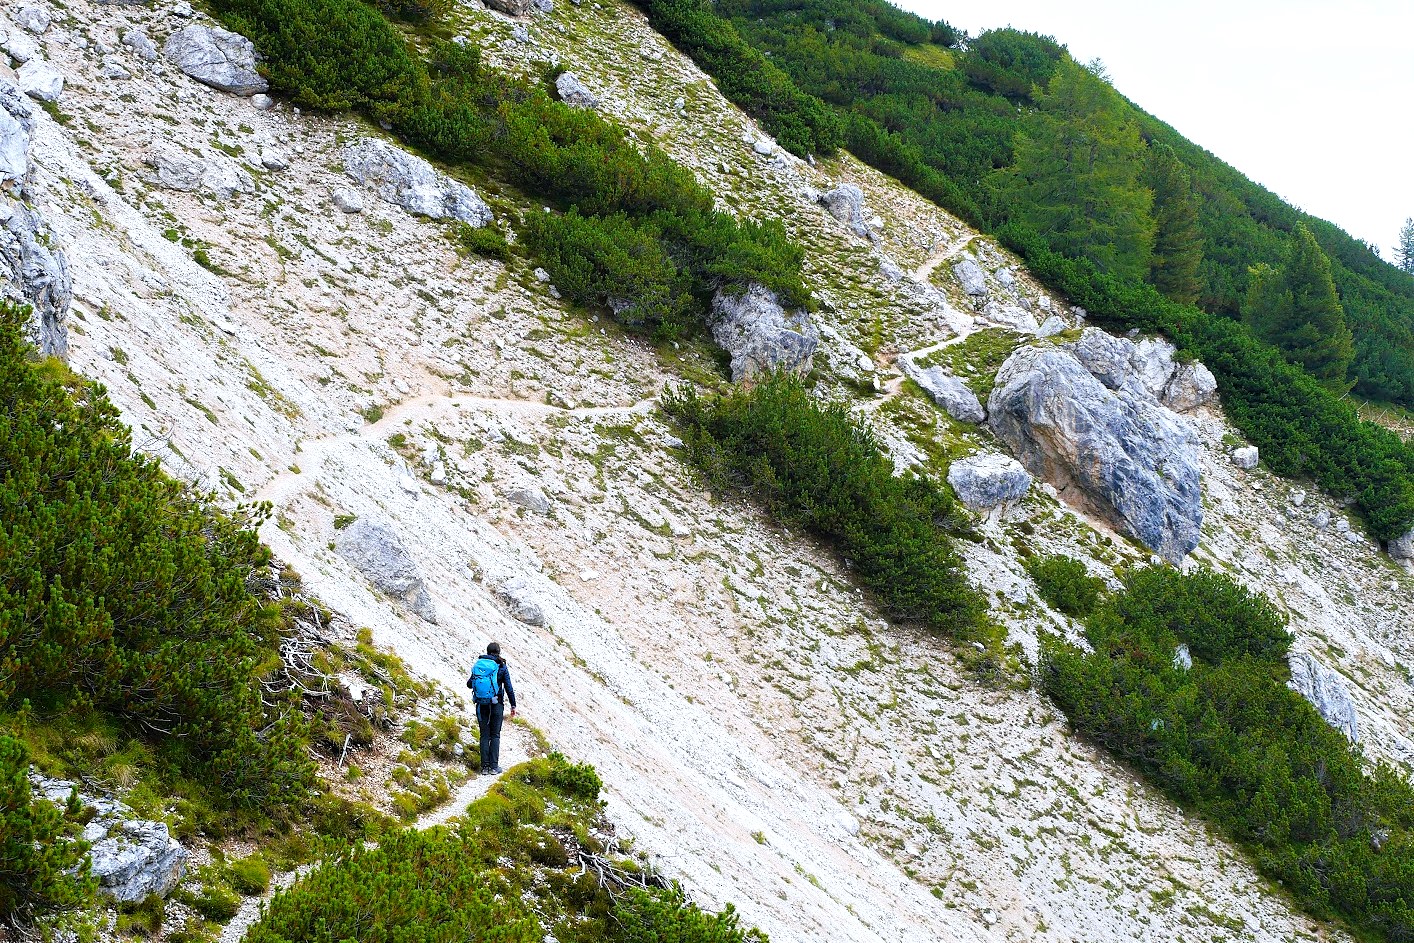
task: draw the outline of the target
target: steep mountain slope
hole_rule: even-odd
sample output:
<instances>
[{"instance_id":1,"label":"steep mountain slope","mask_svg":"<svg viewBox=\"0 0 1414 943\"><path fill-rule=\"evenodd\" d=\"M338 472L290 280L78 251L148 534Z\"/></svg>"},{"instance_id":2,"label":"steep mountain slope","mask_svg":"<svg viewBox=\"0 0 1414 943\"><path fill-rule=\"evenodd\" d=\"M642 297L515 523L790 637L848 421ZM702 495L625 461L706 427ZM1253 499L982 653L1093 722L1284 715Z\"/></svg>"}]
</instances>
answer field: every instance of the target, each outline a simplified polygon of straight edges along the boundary
<instances>
[{"instance_id":1,"label":"steep mountain slope","mask_svg":"<svg viewBox=\"0 0 1414 943\"><path fill-rule=\"evenodd\" d=\"M158 42L191 21L187 11L76 3L39 37L45 56L67 80L56 112L35 116L36 197L73 269L70 364L105 383L142 444L171 470L235 501L271 500L275 515L262 536L324 600L427 675L457 690L474 653L493 637L507 647L526 712L556 743L600 770L614 820L704 904L732 903L776 940L1344 939L1342 932L1304 917L1223 840L1067 731L1038 690L986 686L957 666L946 642L884 621L826 549L770 525L751 507L705 494L653 403L664 385L684 377L722 384L717 356L703 340L656 348L561 302L527 265L460 255L449 231L362 191L363 212L343 213L328 197L343 186L342 147L381 131L352 119L259 109L128 51L120 37L139 26ZM503 66L528 72L549 61L576 71L610 114L669 151L737 212L781 220L806 250L806 276L822 302L821 388L853 398L900 461L937 462L916 440L941 440L951 450L999 449L986 431L955 431L897 370L897 355L951 341L987 324L951 271L965 256L977 262L990 292L1035 302L1044 294L1008 256L932 205L845 155L814 167L780 152L629 6L588 3L518 22L476 6L457 6L446 28L470 37ZM1345 676L1368 754L1411 767L1414 580L1368 541L1315 528L1317 511L1343 517L1327 499L1229 460L1236 437L1215 408L1190 418L1201 444L1205 518L1196 559L1227 569L1289 608L1299 645ZM1077 556L1105 575L1149 552L1038 487L1019 506L984 517L967 552L970 575L1027 654L1040 629L1074 630L1036 596L1017 547ZM388 522L417 564L435 610L435 624L375 590L338 549L345 515ZM850 233L814 201L841 181L860 186L874 239ZM201 162L193 192L161 183L162 155ZM503 218L518 198L508 191L490 199ZM115 56L130 79L104 71Z\"/></svg>"}]
</instances>

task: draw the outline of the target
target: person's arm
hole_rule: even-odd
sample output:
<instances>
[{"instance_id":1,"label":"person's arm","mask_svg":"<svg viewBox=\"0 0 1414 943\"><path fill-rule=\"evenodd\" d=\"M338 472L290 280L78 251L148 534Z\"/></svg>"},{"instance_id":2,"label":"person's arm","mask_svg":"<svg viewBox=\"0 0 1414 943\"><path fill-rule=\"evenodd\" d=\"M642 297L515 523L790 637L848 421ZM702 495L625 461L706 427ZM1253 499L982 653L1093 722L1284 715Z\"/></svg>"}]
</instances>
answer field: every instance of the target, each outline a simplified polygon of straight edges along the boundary
<instances>
[{"instance_id":1,"label":"person's arm","mask_svg":"<svg viewBox=\"0 0 1414 943\"><path fill-rule=\"evenodd\" d=\"M510 704L512 718L516 713L516 699L510 676L508 665L503 662L499 668L499 679L501 686L505 692Z\"/></svg>"}]
</instances>

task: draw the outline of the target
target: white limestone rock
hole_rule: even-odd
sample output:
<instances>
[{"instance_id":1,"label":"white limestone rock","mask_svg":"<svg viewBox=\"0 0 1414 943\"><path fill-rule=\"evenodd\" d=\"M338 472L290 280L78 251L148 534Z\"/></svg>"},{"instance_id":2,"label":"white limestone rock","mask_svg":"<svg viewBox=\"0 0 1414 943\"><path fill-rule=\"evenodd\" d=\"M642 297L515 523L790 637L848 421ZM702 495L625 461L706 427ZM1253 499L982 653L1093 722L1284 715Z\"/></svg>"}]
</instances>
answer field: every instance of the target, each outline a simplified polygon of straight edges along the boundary
<instances>
[{"instance_id":1,"label":"white limestone rock","mask_svg":"<svg viewBox=\"0 0 1414 943\"><path fill-rule=\"evenodd\" d=\"M523 576L515 576L496 585L493 589L493 593L506 607L509 613L520 622L537 627L545 624L544 610L529 581Z\"/></svg>"},{"instance_id":2,"label":"white limestone rock","mask_svg":"<svg viewBox=\"0 0 1414 943\"><path fill-rule=\"evenodd\" d=\"M980 266L973 258L966 258L952 265L953 272L964 292L972 297L985 297L988 292L985 273Z\"/></svg>"},{"instance_id":3,"label":"white limestone rock","mask_svg":"<svg viewBox=\"0 0 1414 943\"><path fill-rule=\"evenodd\" d=\"M842 184L818 196L819 201L835 219L855 234L865 238L870 238L870 232L864 218L863 191L855 184Z\"/></svg>"},{"instance_id":4,"label":"white limestone rock","mask_svg":"<svg viewBox=\"0 0 1414 943\"><path fill-rule=\"evenodd\" d=\"M807 313L802 310L785 311L774 292L758 284L752 284L744 294L730 295L719 289L713 299L709 320L714 339L731 357L732 378L734 382L777 370L785 370L803 374L809 371L813 355L819 343L819 333Z\"/></svg>"},{"instance_id":5,"label":"white limestone rock","mask_svg":"<svg viewBox=\"0 0 1414 943\"><path fill-rule=\"evenodd\" d=\"M173 890L185 874L189 853L170 835L167 825L161 822L134 820L119 823L103 838L93 843L89 853L92 872L102 892L123 903L139 902L152 895L164 897Z\"/></svg>"},{"instance_id":6,"label":"white limestone rock","mask_svg":"<svg viewBox=\"0 0 1414 943\"><path fill-rule=\"evenodd\" d=\"M344 171L349 178L373 192L384 201L400 207L409 213L434 219L454 219L479 228L492 222L492 211L477 194L465 185L441 175L427 162L380 139L364 138L348 145L343 152Z\"/></svg>"},{"instance_id":7,"label":"white limestone rock","mask_svg":"<svg viewBox=\"0 0 1414 943\"><path fill-rule=\"evenodd\" d=\"M268 91L268 82L257 73L254 44L244 36L213 26L191 25L171 35L164 44L163 51L167 59L192 78L215 89L242 96L248 96Z\"/></svg>"},{"instance_id":8,"label":"white limestone rock","mask_svg":"<svg viewBox=\"0 0 1414 943\"><path fill-rule=\"evenodd\" d=\"M122 44L128 47L142 60L151 63L157 61L159 56L158 49L155 43L142 28L135 27L124 32L121 40Z\"/></svg>"},{"instance_id":9,"label":"white limestone rock","mask_svg":"<svg viewBox=\"0 0 1414 943\"><path fill-rule=\"evenodd\" d=\"M556 77L555 86L560 100L571 107L592 110L599 108L599 99L585 86L576 73L567 71Z\"/></svg>"},{"instance_id":10,"label":"white limestone rock","mask_svg":"<svg viewBox=\"0 0 1414 943\"><path fill-rule=\"evenodd\" d=\"M255 192L254 180L234 160L223 154L196 154L172 144L164 143L155 148L146 159L146 163L153 171L149 178L150 182L163 188L187 192L202 192L223 201L229 200L237 193L249 194Z\"/></svg>"},{"instance_id":11,"label":"white limestone rock","mask_svg":"<svg viewBox=\"0 0 1414 943\"><path fill-rule=\"evenodd\" d=\"M34 5L27 5L19 8L12 14L12 18L17 25L31 33L37 35L44 33L51 24L51 17L48 11L42 7Z\"/></svg>"},{"instance_id":12,"label":"white limestone rock","mask_svg":"<svg viewBox=\"0 0 1414 943\"><path fill-rule=\"evenodd\" d=\"M338 532L335 541L335 551L366 576L374 587L385 594L404 603L410 610L425 620L435 624L437 619L435 606L426 586L420 569L391 525L362 516Z\"/></svg>"},{"instance_id":13,"label":"white limestone rock","mask_svg":"<svg viewBox=\"0 0 1414 943\"><path fill-rule=\"evenodd\" d=\"M974 392L959 378L938 366L920 368L911 357L903 357L898 361L904 373L917 384L941 408L958 421L974 424L983 423L986 418L985 410Z\"/></svg>"},{"instance_id":14,"label":"white limestone rock","mask_svg":"<svg viewBox=\"0 0 1414 943\"><path fill-rule=\"evenodd\" d=\"M1353 700L1342 676L1334 670L1327 668L1308 653L1292 653L1288 658L1291 674L1289 686L1312 704L1326 722L1342 733L1353 743L1359 743L1358 720Z\"/></svg>"},{"instance_id":15,"label":"white limestone rock","mask_svg":"<svg viewBox=\"0 0 1414 943\"><path fill-rule=\"evenodd\" d=\"M1256 468L1260 460L1260 453L1257 446L1246 446L1232 450L1231 457L1233 464L1242 469L1249 470Z\"/></svg>"},{"instance_id":16,"label":"white limestone rock","mask_svg":"<svg viewBox=\"0 0 1414 943\"><path fill-rule=\"evenodd\" d=\"M30 97L43 102L56 102L63 92L64 84L63 74L43 60L36 57L29 60L16 71L20 89Z\"/></svg>"},{"instance_id":17,"label":"white limestone rock","mask_svg":"<svg viewBox=\"0 0 1414 943\"><path fill-rule=\"evenodd\" d=\"M998 454L980 454L954 461L948 471L947 480L964 504L974 511L985 510L1019 500L1026 494L1032 484L1032 477L1019 462L1009 456Z\"/></svg>"}]
</instances>

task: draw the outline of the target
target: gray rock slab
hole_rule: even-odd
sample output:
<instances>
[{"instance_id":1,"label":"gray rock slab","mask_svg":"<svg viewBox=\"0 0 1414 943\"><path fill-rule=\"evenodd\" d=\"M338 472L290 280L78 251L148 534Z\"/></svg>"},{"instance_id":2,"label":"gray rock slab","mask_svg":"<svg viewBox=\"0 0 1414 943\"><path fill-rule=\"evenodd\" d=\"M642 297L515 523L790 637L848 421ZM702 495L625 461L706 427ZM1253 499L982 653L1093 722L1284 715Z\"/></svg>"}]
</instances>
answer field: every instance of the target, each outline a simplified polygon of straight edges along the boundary
<instances>
[{"instance_id":1,"label":"gray rock slab","mask_svg":"<svg viewBox=\"0 0 1414 943\"><path fill-rule=\"evenodd\" d=\"M400 207L409 213L435 219L454 219L475 227L485 226L493 220L491 210L479 196L468 187L437 172L430 163L377 138L364 138L347 145L343 153L344 171L349 178L375 193L380 199Z\"/></svg>"},{"instance_id":2,"label":"gray rock slab","mask_svg":"<svg viewBox=\"0 0 1414 943\"><path fill-rule=\"evenodd\" d=\"M713 299L709 320L714 339L730 356L733 382L776 370L785 370L800 373L808 372L819 341L819 333L806 311L784 309L773 291L754 283L744 294L727 294L719 289Z\"/></svg>"},{"instance_id":3,"label":"gray rock slab","mask_svg":"<svg viewBox=\"0 0 1414 943\"><path fill-rule=\"evenodd\" d=\"M1074 490L1083 504L1166 559L1177 563L1197 546L1202 519L1198 442L1186 423L1169 410L1129 392L1108 390L1069 350L1051 345L1020 348L1001 366L988 404L989 426L1030 472L1064 491Z\"/></svg>"},{"instance_id":4,"label":"gray rock slab","mask_svg":"<svg viewBox=\"0 0 1414 943\"><path fill-rule=\"evenodd\" d=\"M191 78L216 89L238 95L247 96L268 91L268 82L257 73L254 44L244 36L214 26L190 25L170 35L163 47L164 56Z\"/></svg>"},{"instance_id":5,"label":"gray rock slab","mask_svg":"<svg viewBox=\"0 0 1414 943\"><path fill-rule=\"evenodd\" d=\"M359 518L336 534L335 550L367 577L372 585L385 594L404 603L410 610L428 622L437 623L436 611L420 569L391 525L368 518Z\"/></svg>"},{"instance_id":6,"label":"gray rock slab","mask_svg":"<svg viewBox=\"0 0 1414 943\"><path fill-rule=\"evenodd\" d=\"M986 413L974 392L959 378L938 366L920 368L910 357L902 357L899 361L905 375L918 384L933 402L958 421L975 424L985 421Z\"/></svg>"},{"instance_id":7,"label":"gray rock slab","mask_svg":"<svg viewBox=\"0 0 1414 943\"><path fill-rule=\"evenodd\" d=\"M1289 686L1312 704L1326 722L1342 733L1353 743L1359 743L1358 720L1353 700L1342 676L1331 669L1327 668L1308 653L1293 653L1288 658L1291 674Z\"/></svg>"},{"instance_id":8,"label":"gray rock slab","mask_svg":"<svg viewBox=\"0 0 1414 943\"><path fill-rule=\"evenodd\" d=\"M555 84L560 100L571 107L592 110L599 108L599 99L585 86L576 73L567 71L556 77Z\"/></svg>"},{"instance_id":9,"label":"gray rock slab","mask_svg":"<svg viewBox=\"0 0 1414 943\"><path fill-rule=\"evenodd\" d=\"M953 462L948 471L947 480L966 506L974 510L984 510L1017 501L1028 492L1033 478L1019 462L1009 456L998 454L973 455Z\"/></svg>"}]
</instances>

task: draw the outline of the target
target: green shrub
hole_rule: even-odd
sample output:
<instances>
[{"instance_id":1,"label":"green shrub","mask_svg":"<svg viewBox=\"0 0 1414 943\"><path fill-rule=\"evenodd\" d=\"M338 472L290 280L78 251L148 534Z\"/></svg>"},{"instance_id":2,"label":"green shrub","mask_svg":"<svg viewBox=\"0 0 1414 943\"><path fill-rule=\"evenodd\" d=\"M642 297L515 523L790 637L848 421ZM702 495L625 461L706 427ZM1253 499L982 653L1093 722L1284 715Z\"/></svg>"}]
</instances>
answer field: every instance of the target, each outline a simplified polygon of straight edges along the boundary
<instances>
[{"instance_id":1,"label":"green shrub","mask_svg":"<svg viewBox=\"0 0 1414 943\"><path fill-rule=\"evenodd\" d=\"M1265 598L1253 595L1226 577L1203 571L1187 576L1167 568L1148 568L1127 576L1124 590L1103 601L1085 624L1090 653L1052 638L1043 645L1042 682L1079 731L1129 763L1186 808L1200 812L1249 850L1261 870L1279 881L1316 917L1342 916L1359 934L1388 941L1410 940L1414 926L1414 787L1384 764L1369 764L1304 698L1287 687L1286 651L1290 643L1282 617ZM1175 647L1186 643L1194 659L1186 671L1174 662Z\"/></svg>"},{"instance_id":2,"label":"green shrub","mask_svg":"<svg viewBox=\"0 0 1414 943\"><path fill-rule=\"evenodd\" d=\"M260 603L245 587L271 560L252 528L260 519L248 509L232 516L164 474L155 462L132 450L130 434L100 389L48 365L31 363L20 333L24 313L8 303L0 312L0 709L13 710L26 701L43 710L99 708L152 733L175 764L218 786L233 805L247 807L305 797L313 779L300 716L294 709L272 717L263 706L259 675L275 656L280 610Z\"/></svg>"},{"instance_id":3,"label":"green shrub","mask_svg":"<svg viewBox=\"0 0 1414 943\"><path fill-rule=\"evenodd\" d=\"M240 897L230 889L220 884L210 884L202 887L200 893L184 895L183 901L204 918L222 924L231 920L239 910L241 902Z\"/></svg>"},{"instance_id":4,"label":"green shrub","mask_svg":"<svg viewBox=\"0 0 1414 943\"><path fill-rule=\"evenodd\" d=\"M1090 575L1081 561L1061 556L1031 557L1025 561L1027 571L1035 583L1041 595L1050 605L1072 617L1083 618L1091 614L1105 590L1105 580Z\"/></svg>"},{"instance_id":5,"label":"green shrub","mask_svg":"<svg viewBox=\"0 0 1414 943\"><path fill-rule=\"evenodd\" d=\"M511 247L500 231L488 226L473 227L461 222L455 229L457 244L466 252L501 261L508 261L511 255Z\"/></svg>"},{"instance_id":6,"label":"green shrub","mask_svg":"<svg viewBox=\"0 0 1414 943\"><path fill-rule=\"evenodd\" d=\"M238 893L244 896L255 896L263 894L268 888L271 880L271 872L267 863L258 854L229 862L226 867L226 876L232 888Z\"/></svg>"},{"instance_id":7,"label":"green shrub","mask_svg":"<svg viewBox=\"0 0 1414 943\"><path fill-rule=\"evenodd\" d=\"M707 401L686 386L665 393L664 408L680 425L688 452L714 490L736 489L752 496L778 521L806 529L832 542L893 618L920 622L959 641L976 643L988 663L999 663L1003 633L985 617L985 606L966 580L962 561L952 545L952 535L965 527L952 497L933 480L915 475L895 476L892 462L868 431L854 422L844 404L821 405L797 378L778 374L752 388Z\"/></svg>"},{"instance_id":8,"label":"green shrub","mask_svg":"<svg viewBox=\"0 0 1414 943\"><path fill-rule=\"evenodd\" d=\"M86 901L95 887L84 866L76 875L69 872L83 863L86 846L79 842L65 840L65 814L51 803L33 797L28 775L29 753L20 741L5 734L0 734L0 916L9 919L21 914L37 914L78 905Z\"/></svg>"}]
</instances>

